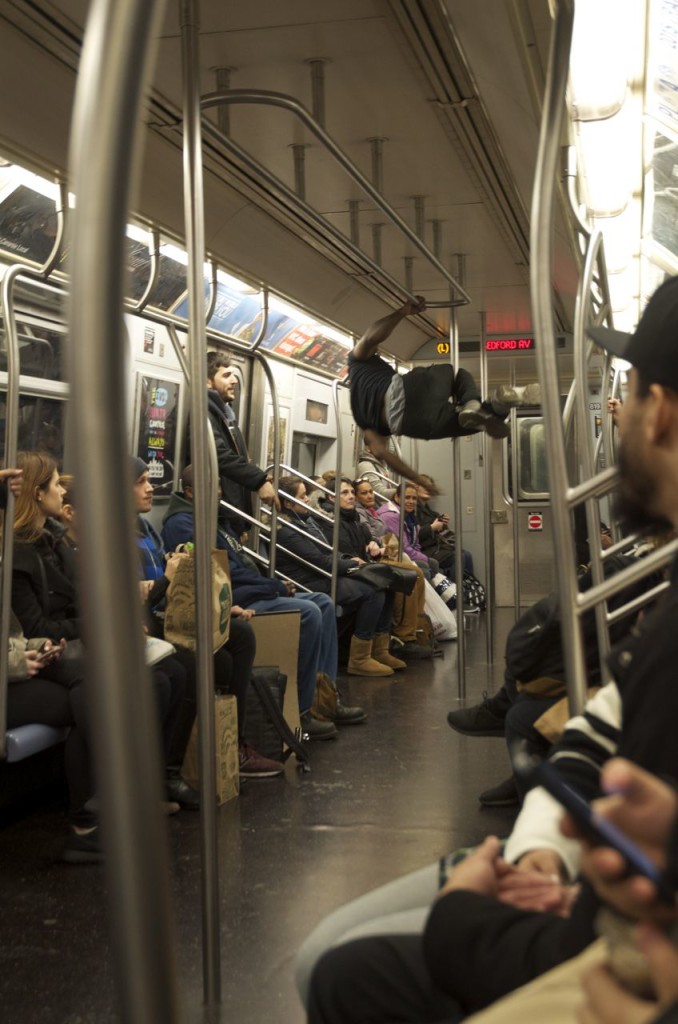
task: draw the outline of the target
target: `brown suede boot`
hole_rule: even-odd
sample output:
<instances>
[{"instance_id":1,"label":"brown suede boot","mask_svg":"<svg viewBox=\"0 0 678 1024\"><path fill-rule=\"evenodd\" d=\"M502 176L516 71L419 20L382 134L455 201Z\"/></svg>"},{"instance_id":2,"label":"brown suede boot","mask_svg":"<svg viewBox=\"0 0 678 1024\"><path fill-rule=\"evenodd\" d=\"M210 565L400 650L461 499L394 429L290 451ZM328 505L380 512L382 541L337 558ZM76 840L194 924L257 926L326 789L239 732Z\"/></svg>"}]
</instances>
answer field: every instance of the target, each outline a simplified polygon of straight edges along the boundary
<instances>
[{"instance_id":1,"label":"brown suede boot","mask_svg":"<svg viewBox=\"0 0 678 1024\"><path fill-rule=\"evenodd\" d=\"M380 634L374 636L372 644L372 658L376 661L394 670L402 670L406 668L406 663L390 654L389 649L389 644L390 638L388 633Z\"/></svg>"},{"instance_id":2,"label":"brown suede boot","mask_svg":"<svg viewBox=\"0 0 678 1024\"><path fill-rule=\"evenodd\" d=\"M393 675L393 670L377 661L371 657L372 639L361 639L354 635L351 639L349 658L347 669L348 674L369 677L381 677Z\"/></svg>"}]
</instances>

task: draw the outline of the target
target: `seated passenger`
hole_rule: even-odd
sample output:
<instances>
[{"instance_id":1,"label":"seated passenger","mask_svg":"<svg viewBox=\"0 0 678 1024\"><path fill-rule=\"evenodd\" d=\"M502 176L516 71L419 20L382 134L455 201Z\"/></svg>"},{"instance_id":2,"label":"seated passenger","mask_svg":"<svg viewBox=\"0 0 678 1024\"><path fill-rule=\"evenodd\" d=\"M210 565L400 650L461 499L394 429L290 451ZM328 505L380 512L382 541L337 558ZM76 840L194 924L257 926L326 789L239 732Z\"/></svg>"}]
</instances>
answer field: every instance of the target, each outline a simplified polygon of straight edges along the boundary
<instances>
[{"instance_id":1,"label":"seated passenger","mask_svg":"<svg viewBox=\"0 0 678 1024\"><path fill-rule=\"evenodd\" d=\"M427 556L422 550L419 540L420 528L416 517L417 497L417 490L415 484L408 484L405 488L405 510L403 540L403 551L422 571L427 580L431 580L438 574L438 564L436 560ZM400 490L396 489L392 494L391 499L378 508L378 514L387 529L399 538L400 533Z\"/></svg>"},{"instance_id":2,"label":"seated passenger","mask_svg":"<svg viewBox=\"0 0 678 1024\"><path fill-rule=\"evenodd\" d=\"M337 671L337 640L335 610L331 598L319 593L297 594L293 586L276 579L265 578L251 565L237 537L225 522L220 522L217 527L216 546L228 552L234 601L240 607L258 612L299 610L301 616L297 683L300 715L303 729L311 739L329 739L337 737L337 729L333 722L318 720L311 713L319 673L323 673L335 682ZM174 550L178 545L192 540L194 533L192 495L192 486L186 487L186 469L183 478L184 490L163 520L163 534L168 550ZM187 478L192 484L192 473Z\"/></svg>"},{"instance_id":3,"label":"seated passenger","mask_svg":"<svg viewBox=\"0 0 678 1024\"><path fill-rule=\"evenodd\" d=\"M373 663L377 661L384 668L395 670L406 668L406 663L390 654L389 649L391 629L393 619L394 593L382 590L384 597L384 607L373 636L369 639L354 635L351 642L351 655L348 666L348 674L363 675L387 675L393 672L376 671ZM355 508L355 496L352 481L343 476L340 480L339 499L339 549L341 553L359 561L378 561L384 553L382 546L373 540L367 527L361 523ZM334 519L336 501L336 480L334 475L327 475L326 486L330 493L320 504L321 510ZM332 544L333 524L321 520L321 526L328 542Z\"/></svg>"},{"instance_id":4,"label":"seated passenger","mask_svg":"<svg viewBox=\"0 0 678 1024\"><path fill-rule=\"evenodd\" d=\"M360 522L367 526L373 540L379 543L388 531L387 526L378 514L374 484L366 477L362 476L353 481L356 502L355 506Z\"/></svg>"},{"instance_id":5,"label":"seated passenger","mask_svg":"<svg viewBox=\"0 0 678 1024\"><path fill-rule=\"evenodd\" d=\"M256 639L247 615L236 605L231 611L229 640L214 655L214 686L217 691L234 694L237 706L239 741L239 772L242 778L265 778L280 774L285 770L282 763L265 758L243 740L246 714L246 694L256 654ZM131 457L131 468L134 479L134 497L137 514L137 539L142 561L142 579L153 583L146 596L151 613L153 635L163 637L162 611L167 590L176 569L177 560L186 555L167 555L160 537L143 515L151 510L153 499L153 488L150 482L147 465L139 458ZM177 648L175 656L185 668L189 684L178 730L180 741L174 748L168 771L173 786L180 794L186 784L179 773L196 714L196 659L193 651ZM174 494L167 513L173 516L189 511L190 535L186 540L192 537L192 505L182 496Z\"/></svg>"},{"instance_id":6,"label":"seated passenger","mask_svg":"<svg viewBox=\"0 0 678 1024\"><path fill-rule=\"evenodd\" d=\"M423 937L394 935L352 943L327 953L314 972L309 1009L309 1024L379 1022L454 1019L487 1006L585 949L595 939L601 899L585 879L568 917L507 907L496 901L506 876L496 840L490 839L470 864L462 863L442 889L427 920ZM613 727L599 712L601 695L616 684L609 684L595 696L584 715L576 717L551 756L564 780L589 800L600 795L600 769L616 753L658 776L678 777L675 731L678 703L675 675L678 641L675 625L678 591L674 580L660 602L611 653L607 664L616 682L619 729ZM589 327L592 338L632 364L629 392L620 418L619 501L633 529L644 529L668 522L678 530L678 365L673 357L678 316L678 278L670 278L652 295L634 336ZM430 1014L439 996L445 1000L434 1017Z\"/></svg>"},{"instance_id":7,"label":"seated passenger","mask_svg":"<svg viewBox=\"0 0 678 1024\"><path fill-rule=\"evenodd\" d=\"M378 458L373 454L369 438L363 437L363 446L358 456L357 469L357 475L371 484L374 490L383 496L393 485L390 480L392 474L386 462Z\"/></svg>"},{"instance_id":8,"label":"seated passenger","mask_svg":"<svg viewBox=\"0 0 678 1024\"><path fill-rule=\"evenodd\" d=\"M75 736L66 753L74 759L74 771L87 781L72 789L72 827L64 854L67 860L77 863L102 859L96 817L83 805L92 795L87 747L85 665L82 646L76 554L63 540L63 529L57 520L62 507L62 492L55 460L39 452L22 452L17 459L23 471L22 488L15 507L15 538L12 575L12 608L24 634L30 638L43 637L60 650L68 645L68 659L52 655L29 691L23 683L12 694L12 724L26 724L31 711L38 715L33 721L59 724L55 717L48 721L43 716L55 713L60 718L71 718L76 725ZM173 732L185 685L185 677L180 665L168 661L152 671L154 691L166 751ZM45 698L44 708L37 707L40 692ZM42 692L43 675L50 685ZM90 789L83 799L85 786Z\"/></svg>"},{"instance_id":9,"label":"seated passenger","mask_svg":"<svg viewBox=\"0 0 678 1024\"><path fill-rule=\"evenodd\" d=\"M63 640L57 643L46 637L26 639L17 618L12 611L10 618L10 630L8 664L7 729L33 724L43 724L58 728L68 727L64 762L69 792L69 836L61 858L73 863L97 862L101 859L97 817L85 806L94 793L93 771L88 738L84 690L81 680L69 688L50 679L50 668L59 658L65 645ZM0 507L6 508L8 486L17 499L22 495L23 469L0 470Z\"/></svg>"},{"instance_id":10,"label":"seated passenger","mask_svg":"<svg viewBox=\"0 0 678 1024\"><path fill-rule=\"evenodd\" d=\"M404 562L398 560L397 540L395 540L396 551L392 558L388 553L388 543L382 557L392 564L416 569L418 579L413 592L409 595L397 594L394 600L392 633L404 645L398 649L398 654L407 659L431 658L433 654L433 647L419 643L418 631L426 603L425 578L421 568L410 561ZM356 501L356 511L360 520L370 531L372 537L382 548L389 537L394 537L377 512L374 488L370 481L361 477L353 482Z\"/></svg>"},{"instance_id":11,"label":"seated passenger","mask_svg":"<svg viewBox=\"0 0 678 1024\"><path fill-rule=\"evenodd\" d=\"M419 541L423 552L429 557L435 558L444 574L455 582L456 565L455 554L455 533L449 529L449 516L445 513L438 513L429 504L432 493L438 490L433 478L423 473L421 477L422 482L417 487L417 515L420 526ZM473 574L473 560L470 552L462 549L462 563L464 573Z\"/></svg>"},{"instance_id":12,"label":"seated passenger","mask_svg":"<svg viewBox=\"0 0 678 1024\"><path fill-rule=\"evenodd\" d=\"M374 322L360 339L348 357L351 408L356 423L363 431L373 456L384 461L396 472L417 484L421 482L420 476L389 449L388 436L393 435L424 439L453 437L485 430L491 437L502 438L509 434L505 420L512 406L539 402L539 388L537 384L523 388L502 386L490 402L482 402L480 393L470 373L462 368L455 373L450 363L415 368L403 376L378 355L378 348L406 316L421 313L426 309L425 299L419 296L413 301L408 301L398 310Z\"/></svg>"},{"instance_id":13,"label":"seated passenger","mask_svg":"<svg viewBox=\"0 0 678 1024\"><path fill-rule=\"evenodd\" d=\"M292 525L286 527L282 521L278 537L280 546L277 564L280 571L303 586L330 593L331 579L298 562L292 555L302 558L308 563L331 573L333 554L314 542L313 537L325 544L332 543L330 524L313 515L306 502L306 488L303 482L294 477L285 477L280 482L281 490L294 496L296 500L281 499L283 508L282 519ZM387 676L393 674L393 668L373 651L375 638L382 631L387 635L390 627L392 602L387 600L386 592L378 590L358 578L349 578L348 573L358 568L365 560L340 550L339 554L336 602L345 611L355 614L355 622L347 670L349 674L367 676ZM306 532L299 533L295 526Z\"/></svg>"}]
</instances>

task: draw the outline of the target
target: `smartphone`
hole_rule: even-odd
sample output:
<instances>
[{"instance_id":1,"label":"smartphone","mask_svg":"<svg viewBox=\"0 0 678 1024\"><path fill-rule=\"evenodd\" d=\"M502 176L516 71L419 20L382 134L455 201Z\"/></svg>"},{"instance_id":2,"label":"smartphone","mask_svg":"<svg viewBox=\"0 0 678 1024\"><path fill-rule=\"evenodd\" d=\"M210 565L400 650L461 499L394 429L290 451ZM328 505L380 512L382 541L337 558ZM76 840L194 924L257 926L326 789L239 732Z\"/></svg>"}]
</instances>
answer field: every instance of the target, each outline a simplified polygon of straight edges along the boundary
<instances>
[{"instance_id":1,"label":"smartphone","mask_svg":"<svg viewBox=\"0 0 678 1024\"><path fill-rule=\"evenodd\" d=\"M609 846L621 854L627 865L627 874L639 874L651 880L656 887L659 900L674 907L676 903L676 892L674 886L664 874L634 842L612 823L595 812L587 801L570 785L561 778L553 764L533 758L523 751L512 752L513 770L530 785L541 785L567 810L588 840L597 845Z\"/></svg>"}]
</instances>

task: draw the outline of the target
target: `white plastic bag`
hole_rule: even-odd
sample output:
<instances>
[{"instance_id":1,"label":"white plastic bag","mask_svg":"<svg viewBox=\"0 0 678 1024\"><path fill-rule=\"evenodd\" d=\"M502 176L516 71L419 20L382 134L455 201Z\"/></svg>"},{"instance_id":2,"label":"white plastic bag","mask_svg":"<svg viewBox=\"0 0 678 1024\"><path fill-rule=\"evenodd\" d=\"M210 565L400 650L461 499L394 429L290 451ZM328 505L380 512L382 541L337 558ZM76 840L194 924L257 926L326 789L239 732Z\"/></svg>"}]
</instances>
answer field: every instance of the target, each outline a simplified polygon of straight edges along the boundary
<instances>
[{"instance_id":1,"label":"white plastic bag","mask_svg":"<svg viewBox=\"0 0 678 1024\"><path fill-rule=\"evenodd\" d=\"M436 592L432 585L426 580L425 589L425 611L432 622L434 638L439 641L457 639L457 624L455 615L442 598Z\"/></svg>"}]
</instances>

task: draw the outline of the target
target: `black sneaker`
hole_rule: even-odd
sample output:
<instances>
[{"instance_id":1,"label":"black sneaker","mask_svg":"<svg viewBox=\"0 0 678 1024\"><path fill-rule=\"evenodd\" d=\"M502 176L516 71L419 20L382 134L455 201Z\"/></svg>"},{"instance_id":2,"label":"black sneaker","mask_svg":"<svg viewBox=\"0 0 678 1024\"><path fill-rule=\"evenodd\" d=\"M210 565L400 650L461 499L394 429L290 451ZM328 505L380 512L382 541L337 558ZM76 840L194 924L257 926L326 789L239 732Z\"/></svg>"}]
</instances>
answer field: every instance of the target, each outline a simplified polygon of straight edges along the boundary
<instances>
[{"instance_id":1,"label":"black sneaker","mask_svg":"<svg viewBox=\"0 0 678 1024\"><path fill-rule=\"evenodd\" d=\"M449 712L447 716L448 723L452 729L464 735L477 736L494 736L501 737L505 736L504 720L505 716L497 713L490 708L490 699L485 695L482 703L471 707Z\"/></svg>"},{"instance_id":2,"label":"black sneaker","mask_svg":"<svg viewBox=\"0 0 678 1024\"><path fill-rule=\"evenodd\" d=\"M481 806L486 807L505 807L518 806L520 802L513 775L496 786L486 790L480 794L479 799Z\"/></svg>"},{"instance_id":3,"label":"black sneaker","mask_svg":"<svg viewBox=\"0 0 678 1024\"><path fill-rule=\"evenodd\" d=\"M98 826L87 832L79 833L70 827L69 835L61 856L62 861L72 864L78 864L99 863L103 861L103 852L101 848L99 827Z\"/></svg>"}]
</instances>

